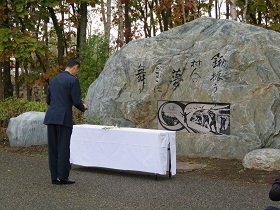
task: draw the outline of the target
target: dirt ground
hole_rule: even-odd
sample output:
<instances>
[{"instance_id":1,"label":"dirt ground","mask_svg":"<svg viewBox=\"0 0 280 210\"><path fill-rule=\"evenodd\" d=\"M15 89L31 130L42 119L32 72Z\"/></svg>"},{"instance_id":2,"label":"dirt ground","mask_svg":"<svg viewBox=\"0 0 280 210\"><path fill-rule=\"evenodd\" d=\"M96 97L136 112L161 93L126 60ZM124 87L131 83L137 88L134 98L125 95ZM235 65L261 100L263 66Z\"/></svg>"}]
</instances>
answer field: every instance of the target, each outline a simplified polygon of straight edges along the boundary
<instances>
[{"instance_id":1,"label":"dirt ground","mask_svg":"<svg viewBox=\"0 0 280 210\"><path fill-rule=\"evenodd\" d=\"M242 164L242 160L230 159L203 158L190 158L183 156L177 156L177 161L187 162L189 163L204 164L208 166L202 169L193 171L191 172L187 172L189 176L198 176L216 179L230 180L254 183L272 184L279 173L279 171L270 171L272 172L249 169L244 168Z\"/></svg>"},{"instance_id":2,"label":"dirt ground","mask_svg":"<svg viewBox=\"0 0 280 210\"><path fill-rule=\"evenodd\" d=\"M228 159L204 158L191 158L184 156L177 156L177 162L187 162L190 164L200 164L207 165L206 168L189 172L183 172L189 176L197 176L214 179L230 180L237 181L253 183L272 184L274 180L279 173L279 171L270 171L272 172L254 170L250 169L245 169L242 165L242 160ZM10 147L7 141L0 140L0 152L16 153L20 155L33 156L38 157L47 158L47 145L37 146L23 147L25 148L19 147Z\"/></svg>"}]
</instances>

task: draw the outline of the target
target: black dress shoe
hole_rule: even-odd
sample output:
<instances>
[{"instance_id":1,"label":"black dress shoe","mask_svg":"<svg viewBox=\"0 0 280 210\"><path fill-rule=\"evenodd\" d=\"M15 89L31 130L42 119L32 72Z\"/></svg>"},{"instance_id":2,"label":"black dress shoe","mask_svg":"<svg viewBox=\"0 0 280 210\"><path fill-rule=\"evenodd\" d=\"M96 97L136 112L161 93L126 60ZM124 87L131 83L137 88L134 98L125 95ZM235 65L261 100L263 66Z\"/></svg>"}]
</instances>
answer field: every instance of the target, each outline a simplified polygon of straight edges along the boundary
<instances>
[{"instance_id":1,"label":"black dress shoe","mask_svg":"<svg viewBox=\"0 0 280 210\"><path fill-rule=\"evenodd\" d=\"M73 184L76 182L73 180L69 180L71 179L64 180L56 178L58 179L56 180L52 180L52 184L62 185L63 184Z\"/></svg>"}]
</instances>

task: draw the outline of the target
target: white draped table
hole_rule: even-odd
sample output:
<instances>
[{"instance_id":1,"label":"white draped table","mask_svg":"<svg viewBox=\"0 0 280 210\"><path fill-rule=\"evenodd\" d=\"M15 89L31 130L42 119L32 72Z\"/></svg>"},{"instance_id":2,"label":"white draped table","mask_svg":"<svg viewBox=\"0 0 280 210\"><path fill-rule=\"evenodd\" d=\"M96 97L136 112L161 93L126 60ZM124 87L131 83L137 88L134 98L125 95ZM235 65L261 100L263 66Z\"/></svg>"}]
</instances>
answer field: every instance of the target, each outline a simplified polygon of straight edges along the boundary
<instances>
[{"instance_id":1,"label":"white draped table","mask_svg":"<svg viewBox=\"0 0 280 210\"><path fill-rule=\"evenodd\" d=\"M90 167L98 167L125 170L138 171L164 175L169 171L169 175L176 175L176 132L172 131L146 129L132 128L123 128L109 127L98 125L91 125L85 124L83 125L74 125L71 139L70 150L70 162L73 164Z\"/></svg>"}]
</instances>

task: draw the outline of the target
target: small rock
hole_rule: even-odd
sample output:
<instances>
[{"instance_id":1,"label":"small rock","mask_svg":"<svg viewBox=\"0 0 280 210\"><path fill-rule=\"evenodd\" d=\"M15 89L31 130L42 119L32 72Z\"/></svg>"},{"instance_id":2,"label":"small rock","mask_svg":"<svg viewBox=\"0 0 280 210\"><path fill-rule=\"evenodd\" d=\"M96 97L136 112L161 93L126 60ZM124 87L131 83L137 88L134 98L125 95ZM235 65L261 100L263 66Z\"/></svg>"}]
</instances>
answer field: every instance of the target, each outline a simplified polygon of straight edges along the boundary
<instances>
[{"instance_id":1,"label":"small rock","mask_svg":"<svg viewBox=\"0 0 280 210\"><path fill-rule=\"evenodd\" d=\"M27 112L22 114L15 118L11 118L6 132L8 136L9 140L10 146L15 146L24 147L34 145L40 145L47 144L47 128L43 123L45 115L45 113L43 112Z\"/></svg>"},{"instance_id":2,"label":"small rock","mask_svg":"<svg viewBox=\"0 0 280 210\"><path fill-rule=\"evenodd\" d=\"M270 171L276 170L280 170L280 150L278 149L264 148L266 149L260 149L254 150L251 152L245 155L245 156L242 163L245 168L261 170Z\"/></svg>"}]
</instances>

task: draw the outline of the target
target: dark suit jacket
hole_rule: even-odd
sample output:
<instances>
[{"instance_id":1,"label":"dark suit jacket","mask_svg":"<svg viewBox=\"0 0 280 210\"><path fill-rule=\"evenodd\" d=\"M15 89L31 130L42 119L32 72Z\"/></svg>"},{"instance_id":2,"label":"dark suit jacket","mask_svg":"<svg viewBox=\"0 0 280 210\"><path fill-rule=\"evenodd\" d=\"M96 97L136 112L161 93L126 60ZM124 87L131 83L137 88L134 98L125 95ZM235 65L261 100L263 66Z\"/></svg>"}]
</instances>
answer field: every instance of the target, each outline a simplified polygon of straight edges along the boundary
<instances>
[{"instance_id":1,"label":"dark suit jacket","mask_svg":"<svg viewBox=\"0 0 280 210\"><path fill-rule=\"evenodd\" d=\"M47 124L51 124L62 125L68 127L73 127L73 122L72 109L73 105L78 109L83 112L85 111L84 105L81 100L81 93L80 89L79 80L68 72L65 71L60 74L52 79L49 86L47 96L47 103L49 107L44 120L44 124L49 125Z\"/></svg>"}]
</instances>

